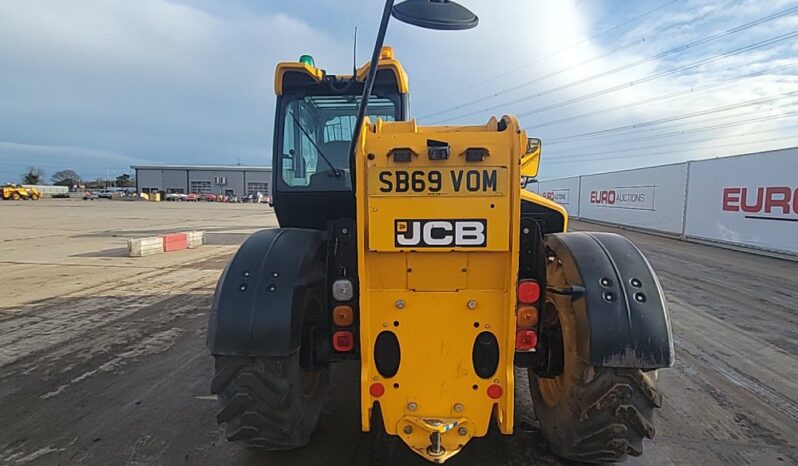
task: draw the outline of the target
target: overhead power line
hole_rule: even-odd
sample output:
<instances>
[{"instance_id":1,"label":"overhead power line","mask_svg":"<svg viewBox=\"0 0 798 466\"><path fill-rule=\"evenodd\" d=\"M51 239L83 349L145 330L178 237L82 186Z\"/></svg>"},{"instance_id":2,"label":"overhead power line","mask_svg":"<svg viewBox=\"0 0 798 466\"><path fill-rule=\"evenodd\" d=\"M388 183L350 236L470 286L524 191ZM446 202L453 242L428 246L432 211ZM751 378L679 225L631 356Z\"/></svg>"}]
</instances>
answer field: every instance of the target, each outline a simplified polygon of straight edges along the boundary
<instances>
[{"instance_id":1,"label":"overhead power line","mask_svg":"<svg viewBox=\"0 0 798 466\"><path fill-rule=\"evenodd\" d=\"M501 107L506 107L524 101L530 100L556 92L581 84L611 75L651 61L689 49L745 30L764 23L798 12L798 6L790 8L733 28L648 57L643 59L561 85L530 95L516 99L512 101L494 105L474 111L440 120L434 123L441 123L464 117L486 112ZM668 72L655 74L641 80L637 80L611 89L616 90L631 86L686 69L754 49L794 37L798 32L794 32L792 36L787 34L754 44L703 60L694 63L685 67L679 67ZM556 106L550 106L543 109L556 108ZM536 109L533 113L544 110Z\"/></svg>"},{"instance_id":2,"label":"overhead power line","mask_svg":"<svg viewBox=\"0 0 798 466\"><path fill-rule=\"evenodd\" d=\"M615 131L593 136L587 138L556 142L552 145L567 144L585 144L587 140L591 143L597 140L607 140L610 138L623 138L640 134L650 134L654 131L671 130L680 131L684 128L690 129L692 122L684 120L669 124L665 124L642 128L638 130L637 128L626 128ZM751 115L760 115L762 111L742 108L742 113L737 112L725 115L719 114L712 115L712 122L727 122L722 124L739 122L740 116L746 116L746 120L760 117L751 117ZM772 111L782 111L786 112L798 107L798 102L784 106L780 105L775 106L770 106L764 110L764 116L774 116ZM545 138L544 142L550 140ZM739 120L730 121L736 118ZM779 116L784 113L775 115Z\"/></svg>"},{"instance_id":3,"label":"overhead power line","mask_svg":"<svg viewBox=\"0 0 798 466\"><path fill-rule=\"evenodd\" d=\"M577 102L581 102L589 99L634 86L657 79L691 69L717 61L777 43L798 37L798 31L788 33L753 44L691 63L687 65L651 75L640 79L575 98L570 99L517 114L519 118L566 106Z\"/></svg>"},{"instance_id":4,"label":"overhead power line","mask_svg":"<svg viewBox=\"0 0 798 466\"><path fill-rule=\"evenodd\" d=\"M668 32L669 30L686 26L684 22L677 22L655 30L635 41L622 45L602 54L597 55L582 61L578 63L566 66L552 72L542 75L521 83L492 93L468 102L422 115L418 119L424 119L448 113L477 104L526 87L539 82L566 72L579 68L592 62L607 58L619 52L636 46L641 43L645 42L652 37L658 37ZM702 20L715 11L711 10L704 13L700 16L692 18L686 24L692 24ZM736 2L738 0L731 0L726 4L724 4L722 8L729 4Z\"/></svg>"},{"instance_id":5,"label":"overhead power line","mask_svg":"<svg viewBox=\"0 0 798 466\"><path fill-rule=\"evenodd\" d=\"M591 141L588 146L564 149L558 149L564 151L579 151L599 147L603 147L657 139L675 136L682 136L701 132L747 125L752 124L792 118L798 117L798 111L774 115L769 115L760 117L748 118L741 120L719 124L687 129L652 135L606 142L595 143ZM548 145L545 140L543 145Z\"/></svg>"},{"instance_id":6,"label":"overhead power line","mask_svg":"<svg viewBox=\"0 0 798 466\"><path fill-rule=\"evenodd\" d=\"M607 129L587 132L574 134L556 139L548 143L549 146L572 140L596 136L622 130L643 128L663 123L675 121L713 114L764 103L770 102L787 97L798 95L798 91L793 91L772 96L745 101L729 105L698 111L676 116L664 118Z\"/></svg>"},{"instance_id":7,"label":"overhead power line","mask_svg":"<svg viewBox=\"0 0 798 466\"><path fill-rule=\"evenodd\" d=\"M663 152L658 152L628 156L621 156L601 157L593 158L589 160L553 160L547 163L547 165L571 164L578 163L582 163L588 161L599 161L617 159L626 159L650 157L661 155L673 155L673 151L661 151ZM736 143L702 147L700 150L705 150L732 147L738 147L742 145L759 144L781 141L792 140L798 141L798 135L793 135L780 138L773 138Z\"/></svg>"},{"instance_id":8,"label":"overhead power line","mask_svg":"<svg viewBox=\"0 0 798 466\"><path fill-rule=\"evenodd\" d=\"M621 46L602 54L583 61L574 65L567 66L525 82L518 85L495 92L465 103L431 113L419 116L418 119L425 119L445 114L483 102L528 86L555 76L598 60L606 58L624 50L634 47L640 43L645 42L645 37L640 40Z\"/></svg>"},{"instance_id":9,"label":"overhead power line","mask_svg":"<svg viewBox=\"0 0 798 466\"><path fill-rule=\"evenodd\" d=\"M609 113L614 111L627 109L643 105L667 100L686 95L693 95L707 90L732 86L736 85L745 80L791 69L798 68L798 63L792 63L783 66L747 74L742 76L738 76L702 86L694 87L679 91L634 102L602 109L546 122L531 126L525 125L526 130L551 126L584 118Z\"/></svg>"},{"instance_id":10,"label":"overhead power line","mask_svg":"<svg viewBox=\"0 0 798 466\"><path fill-rule=\"evenodd\" d=\"M431 100L430 102L438 101L442 99L496 80L554 57L562 53L582 45L618 29L626 25L637 21L682 0L672 0L645 12L628 20L573 44L557 50L547 55L501 73L464 87L449 93L441 95L436 99Z\"/></svg>"},{"instance_id":11,"label":"overhead power line","mask_svg":"<svg viewBox=\"0 0 798 466\"><path fill-rule=\"evenodd\" d=\"M669 147L687 145L716 140L718 138L703 138L699 139L686 141L680 141L650 146L639 147L592 152L572 154L568 153L563 156L555 157L559 161L587 161L595 159L595 156L620 153L637 152L665 147ZM724 137L724 138L739 137L770 133L776 131L781 131L798 128L798 124L781 128L769 128L756 131L752 131ZM798 138L798 135L793 135L790 137Z\"/></svg>"}]
</instances>

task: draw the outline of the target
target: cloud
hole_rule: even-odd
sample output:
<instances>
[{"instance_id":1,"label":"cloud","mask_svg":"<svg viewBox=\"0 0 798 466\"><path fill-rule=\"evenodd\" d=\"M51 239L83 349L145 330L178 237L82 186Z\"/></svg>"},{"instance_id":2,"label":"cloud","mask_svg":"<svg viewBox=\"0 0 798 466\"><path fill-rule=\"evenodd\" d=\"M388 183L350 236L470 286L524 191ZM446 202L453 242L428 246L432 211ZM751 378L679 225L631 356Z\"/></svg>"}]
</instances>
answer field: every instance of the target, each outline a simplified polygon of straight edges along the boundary
<instances>
[{"instance_id":1,"label":"cloud","mask_svg":"<svg viewBox=\"0 0 798 466\"><path fill-rule=\"evenodd\" d=\"M0 142L0 178L16 177L25 166L38 163L75 169L87 177L106 176L106 154L120 169L139 160L149 163L222 163L269 164L274 107L273 72L275 64L309 52L330 73L348 73L351 67L352 28L359 26L358 65L367 60L382 7L381 2L310 0L299 2L259 2L240 0L221 3L205 0L85 0L81 2L8 0L0 3ZM425 123L470 112L457 123L483 123L491 115L524 112L624 84L794 30L798 16L792 15L710 42L555 91L550 89L591 77L790 7L789 1L683 0L632 22L634 17L663 3L652 1L622 5L572 0L542 3L471 0L465 3L481 17L478 29L460 32L427 31L392 21L386 39L410 73L413 114L417 117L464 105L459 111L421 120ZM795 68L679 97L535 129L544 142L542 179L717 154L706 149L712 138L742 142L762 139L762 135L747 137L739 134L769 128L773 135L788 133L786 121L776 120L712 131L666 156L642 158L653 143L685 141L676 136L652 141L627 142L628 138L659 134L652 128L601 139L619 150L640 148L626 159L567 161L570 155L590 153L590 142L547 146L545 141L579 133L607 129L781 93L796 87ZM529 126L671 94L796 62L798 47L793 39L660 78L521 119ZM718 120L782 113L795 102L787 100L686 121L676 129L706 125ZM628 21L605 35L594 35Z\"/></svg>"}]
</instances>

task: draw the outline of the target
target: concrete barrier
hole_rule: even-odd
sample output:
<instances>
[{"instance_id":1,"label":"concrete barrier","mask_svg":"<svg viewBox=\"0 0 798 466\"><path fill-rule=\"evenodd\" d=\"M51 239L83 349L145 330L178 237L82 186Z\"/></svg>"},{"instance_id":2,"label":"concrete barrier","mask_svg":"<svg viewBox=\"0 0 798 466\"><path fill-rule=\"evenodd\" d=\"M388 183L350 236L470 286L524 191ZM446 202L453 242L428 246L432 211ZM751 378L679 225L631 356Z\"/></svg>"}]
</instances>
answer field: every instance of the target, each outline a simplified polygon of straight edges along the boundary
<instances>
[{"instance_id":1,"label":"concrete barrier","mask_svg":"<svg viewBox=\"0 0 798 466\"><path fill-rule=\"evenodd\" d=\"M139 257L159 254L164 252L164 244L163 237L159 236L157 237L149 237L133 239L128 239L128 245L129 257Z\"/></svg>"},{"instance_id":2,"label":"concrete barrier","mask_svg":"<svg viewBox=\"0 0 798 466\"><path fill-rule=\"evenodd\" d=\"M163 235L163 252L170 252L180 250L187 249L188 243L188 235L185 233L174 233L174 234Z\"/></svg>"},{"instance_id":3,"label":"concrete barrier","mask_svg":"<svg viewBox=\"0 0 798 466\"><path fill-rule=\"evenodd\" d=\"M187 247L190 249L193 249L205 244L205 231L190 231L186 232L188 239L188 243Z\"/></svg>"},{"instance_id":4,"label":"concrete barrier","mask_svg":"<svg viewBox=\"0 0 798 466\"><path fill-rule=\"evenodd\" d=\"M158 236L133 239L128 239L128 245L129 257L139 257L181 250L198 248L205 243L205 231L189 231Z\"/></svg>"}]
</instances>

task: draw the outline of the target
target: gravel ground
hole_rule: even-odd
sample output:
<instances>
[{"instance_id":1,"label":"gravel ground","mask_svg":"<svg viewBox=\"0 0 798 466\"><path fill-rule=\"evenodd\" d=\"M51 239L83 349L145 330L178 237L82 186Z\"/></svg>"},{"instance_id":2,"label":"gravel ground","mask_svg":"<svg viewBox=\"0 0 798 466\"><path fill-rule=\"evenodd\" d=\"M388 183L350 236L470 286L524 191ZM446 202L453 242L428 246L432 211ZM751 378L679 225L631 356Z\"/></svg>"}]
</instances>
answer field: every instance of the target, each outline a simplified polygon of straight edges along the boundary
<instances>
[{"instance_id":1,"label":"gravel ground","mask_svg":"<svg viewBox=\"0 0 798 466\"><path fill-rule=\"evenodd\" d=\"M214 421L214 399L208 394L212 363L204 344L208 308L216 279L238 244L252 232L277 224L270 209L262 205L240 205L63 200L0 203L0 262L3 272L0 294L0 464L178 464L367 465L375 460L374 438L359 432L358 365L335 366L329 399L311 445L297 451L275 454L254 453L226 442ZM669 301L677 353L676 367L660 372L659 384L666 400L657 420L657 437L646 443L644 456L627 464L798 464L798 303L798 263L644 234L624 231L647 255L660 276ZM516 433L511 437L495 433L473 441L447 465L559 464L539 435L523 373L518 372ZM125 238L191 229L205 229L210 244L200 249L142 258L125 258ZM427 464L403 447L378 452L386 464L401 465ZM619 231L612 228L575 222L572 229Z\"/></svg>"}]
</instances>

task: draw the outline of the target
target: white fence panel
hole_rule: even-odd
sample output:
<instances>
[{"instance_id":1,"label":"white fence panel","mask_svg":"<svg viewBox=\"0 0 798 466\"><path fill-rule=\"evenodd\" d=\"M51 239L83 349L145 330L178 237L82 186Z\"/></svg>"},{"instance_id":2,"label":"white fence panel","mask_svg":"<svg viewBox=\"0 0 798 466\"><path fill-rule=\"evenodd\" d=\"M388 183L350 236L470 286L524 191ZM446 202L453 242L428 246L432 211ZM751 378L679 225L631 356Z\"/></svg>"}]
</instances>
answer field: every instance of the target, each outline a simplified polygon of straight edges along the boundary
<instances>
[{"instance_id":1,"label":"white fence panel","mask_svg":"<svg viewBox=\"0 0 798 466\"><path fill-rule=\"evenodd\" d=\"M693 162L690 163L686 235L693 238L706 239L782 252L798 253L798 148Z\"/></svg>"},{"instance_id":2,"label":"white fence panel","mask_svg":"<svg viewBox=\"0 0 798 466\"><path fill-rule=\"evenodd\" d=\"M42 194L63 194L68 193L69 189L65 186L43 185L23 185L23 187L28 188L35 188Z\"/></svg>"},{"instance_id":3,"label":"white fence panel","mask_svg":"<svg viewBox=\"0 0 798 466\"><path fill-rule=\"evenodd\" d=\"M681 234L684 220L685 190L687 179L687 163L606 173L581 177L579 216L583 218L676 234Z\"/></svg>"},{"instance_id":4,"label":"white fence panel","mask_svg":"<svg viewBox=\"0 0 798 466\"><path fill-rule=\"evenodd\" d=\"M580 177L569 177L560 179L543 181L538 183L539 194L562 205L567 211L570 216L579 217L580 181Z\"/></svg>"}]
</instances>

